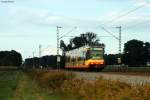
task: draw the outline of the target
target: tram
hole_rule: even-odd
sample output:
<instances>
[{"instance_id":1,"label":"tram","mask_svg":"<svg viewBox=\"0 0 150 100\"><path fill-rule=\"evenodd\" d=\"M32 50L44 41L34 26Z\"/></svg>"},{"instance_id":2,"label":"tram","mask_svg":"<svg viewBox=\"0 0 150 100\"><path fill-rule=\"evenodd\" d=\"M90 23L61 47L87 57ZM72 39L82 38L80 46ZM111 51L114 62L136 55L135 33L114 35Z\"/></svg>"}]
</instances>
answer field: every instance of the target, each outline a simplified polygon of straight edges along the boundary
<instances>
[{"instance_id":1,"label":"tram","mask_svg":"<svg viewBox=\"0 0 150 100\"><path fill-rule=\"evenodd\" d=\"M65 68L70 69L94 69L92 68L96 69L94 68L98 69L97 68L101 69L104 68L105 64L104 57L104 46L89 46L88 45L75 49L71 50L66 52L66 59Z\"/></svg>"}]
</instances>

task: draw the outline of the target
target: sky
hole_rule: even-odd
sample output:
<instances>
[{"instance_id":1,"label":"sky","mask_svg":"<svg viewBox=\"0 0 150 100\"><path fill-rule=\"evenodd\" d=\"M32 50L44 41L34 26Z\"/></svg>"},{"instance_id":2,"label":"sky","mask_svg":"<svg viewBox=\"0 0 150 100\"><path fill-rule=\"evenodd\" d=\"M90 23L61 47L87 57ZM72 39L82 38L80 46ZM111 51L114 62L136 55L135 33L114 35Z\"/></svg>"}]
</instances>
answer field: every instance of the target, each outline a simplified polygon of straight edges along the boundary
<instances>
[{"instance_id":1,"label":"sky","mask_svg":"<svg viewBox=\"0 0 150 100\"><path fill-rule=\"evenodd\" d=\"M59 31L61 37L64 34L68 33L67 36L78 36L82 33L89 32L94 32L99 36L100 42L106 44L105 53L109 54L118 53L118 40L113 37L102 37L105 36L111 36L110 33L118 37L120 31L115 27L122 26L122 50L123 52L123 47L126 42L133 39L137 39L146 42L150 42L150 0L0 0L0 47L1 45L0 51L11 50L15 50L21 53L24 59L33 56L33 51L35 56L39 57L39 45L42 44L42 56L47 55L56 54L56 26L60 26L62 27ZM63 37L62 40L64 40L66 44L69 42L70 37ZM109 33L103 30L102 27L104 27Z\"/></svg>"}]
</instances>

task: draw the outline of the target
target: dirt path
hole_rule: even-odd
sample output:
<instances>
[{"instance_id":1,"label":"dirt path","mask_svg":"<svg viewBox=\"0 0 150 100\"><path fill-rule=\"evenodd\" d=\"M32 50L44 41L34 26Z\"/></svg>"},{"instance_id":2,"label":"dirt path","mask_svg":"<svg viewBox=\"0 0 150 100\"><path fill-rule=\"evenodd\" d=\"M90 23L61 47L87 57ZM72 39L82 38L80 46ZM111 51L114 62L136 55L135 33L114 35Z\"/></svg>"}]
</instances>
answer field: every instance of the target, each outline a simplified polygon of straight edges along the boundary
<instances>
[{"instance_id":1,"label":"dirt path","mask_svg":"<svg viewBox=\"0 0 150 100\"><path fill-rule=\"evenodd\" d=\"M22 77L19 82L15 93L13 99L14 100L48 100L46 98L43 94L42 92L41 94L42 91L40 87L38 87L37 83L33 80L32 80L25 74L23 74Z\"/></svg>"}]
</instances>

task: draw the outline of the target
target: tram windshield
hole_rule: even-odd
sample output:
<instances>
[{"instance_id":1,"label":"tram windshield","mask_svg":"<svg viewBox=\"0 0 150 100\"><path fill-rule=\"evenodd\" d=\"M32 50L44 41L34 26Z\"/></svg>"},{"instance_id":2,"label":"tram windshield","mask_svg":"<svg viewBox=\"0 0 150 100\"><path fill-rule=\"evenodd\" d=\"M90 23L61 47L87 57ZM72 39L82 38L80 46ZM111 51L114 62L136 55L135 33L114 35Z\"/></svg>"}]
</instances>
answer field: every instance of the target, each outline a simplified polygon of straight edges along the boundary
<instances>
[{"instance_id":1,"label":"tram windshield","mask_svg":"<svg viewBox=\"0 0 150 100\"><path fill-rule=\"evenodd\" d=\"M96 48L94 48L92 49L87 51L86 58L87 59L103 59L103 49L99 48L94 49Z\"/></svg>"},{"instance_id":2,"label":"tram windshield","mask_svg":"<svg viewBox=\"0 0 150 100\"><path fill-rule=\"evenodd\" d=\"M101 50L102 51L98 50L92 50L91 53L91 59L103 59L103 51Z\"/></svg>"}]
</instances>

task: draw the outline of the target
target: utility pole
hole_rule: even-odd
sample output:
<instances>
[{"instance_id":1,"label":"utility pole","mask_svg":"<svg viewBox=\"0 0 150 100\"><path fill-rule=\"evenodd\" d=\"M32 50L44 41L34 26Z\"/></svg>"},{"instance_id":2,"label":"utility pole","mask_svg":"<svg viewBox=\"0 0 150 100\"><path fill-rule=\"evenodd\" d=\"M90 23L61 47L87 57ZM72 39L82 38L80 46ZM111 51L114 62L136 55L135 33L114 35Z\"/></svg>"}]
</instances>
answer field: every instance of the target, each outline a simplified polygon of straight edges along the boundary
<instances>
[{"instance_id":1,"label":"utility pole","mask_svg":"<svg viewBox=\"0 0 150 100\"><path fill-rule=\"evenodd\" d=\"M76 27L73 28L73 29L66 33L61 36L59 36L59 29L63 27L57 26L57 69L60 69L60 61L61 61L59 53L59 47L60 49L59 45L60 47L59 40L62 39L64 37L66 37L66 35L72 32L76 29L78 28Z\"/></svg>"},{"instance_id":2,"label":"utility pole","mask_svg":"<svg viewBox=\"0 0 150 100\"><path fill-rule=\"evenodd\" d=\"M121 35L122 27L120 25L119 27L115 27L119 29L119 54L121 54Z\"/></svg>"},{"instance_id":3,"label":"utility pole","mask_svg":"<svg viewBox=\"0 0 150 100\"><path fill-rule=\"evenodd\" d=\"M33 54L33 68L35 68L34 61L34 51Z\"/></svg>"},{"instance_id":4,"label":"utility pole","mask_svg":"<svg viewBox=\"0 0 150 100\"><path fill-rule=\"evenodd\" d=\"M119 42L119 50L118 48L119 52L118 62L120 65L121 61L121 41L122 43L121 39L121 35L122 27L121 26L117 26L119 27L115 27L119 29L119 40L118 38Z\"/></svg>"},{"instance_id":5,"label":"utility pole","mask_svg":"<svg viewBox=\"0 0 150 100\"><path fill-rule=\"evenodd\" d=\"M60 61L59 48L59 29L63 27L57 26L57 69L61 68L60 67Z\"/></svg>"},{"instance_id":6,"label":"utility pole","mask_svg":"<svg viewBox=\"0 0 150 100\"><path fill-rule=\"evenodd\" d=\"M41 51L42 45L40 43L39 48L39 66L41 69L41 59L40 61L41 57Z\"/></svg>"},{"instance_id":7,"label":"utility pole","mask_svg":"<svg viewBox=\"0 0 150 100\"><path fill-rule=\"evenodd\" d=\"M42 45L40 43L39 48L39 59L41 56L41 51Z\"/></svg>"},{"instance_id":8,"label":"utility pole","mask_svg":"<svg viewBox=\"0 0 150 100\"><path fill-rule=\"evenodd\" d=\"M119 37L117 37L103 27L101 27L104 31L108 33L113 37L119 41L119 46L118 49L119 47L118 52L119 52L118 55L118 63L121 64L121 40L122 42L121 37L121 33L122 35L121 30L122 32L122 27L120 26L114 28L118 28L119 30Z\"/></svg>"}]
</instances>

